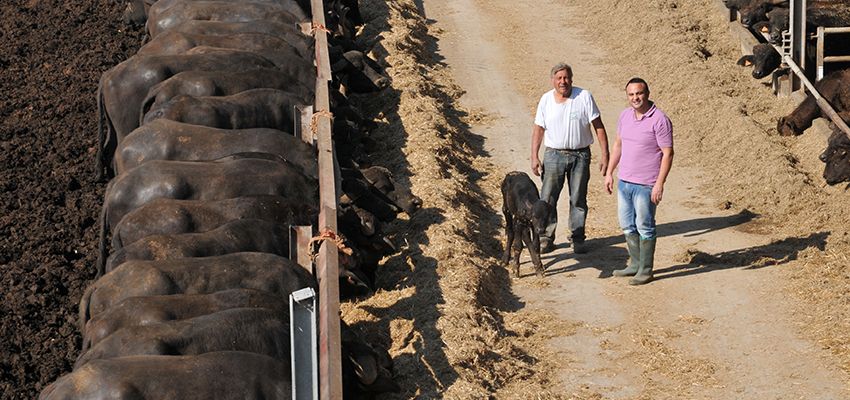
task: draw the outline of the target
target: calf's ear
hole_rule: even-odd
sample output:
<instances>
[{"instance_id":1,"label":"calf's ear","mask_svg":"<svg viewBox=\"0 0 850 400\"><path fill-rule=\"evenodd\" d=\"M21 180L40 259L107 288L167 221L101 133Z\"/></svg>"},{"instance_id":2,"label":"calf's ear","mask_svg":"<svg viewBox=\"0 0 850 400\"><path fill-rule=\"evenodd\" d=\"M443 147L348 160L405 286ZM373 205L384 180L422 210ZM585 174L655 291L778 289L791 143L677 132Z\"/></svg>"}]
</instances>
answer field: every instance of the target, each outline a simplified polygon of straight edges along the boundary
<instances>
[{"instance_id":1,"label":"calf's ear","mask_svg":"<svg viewBox=\"0 0 850 400\"><path fill-rule=\"evenodd\" d=\"M751 66L753 63L753 56L751 55L747 55L742 57L737 61L737 65L742 66Z\"/></svg>"}]
</instances>

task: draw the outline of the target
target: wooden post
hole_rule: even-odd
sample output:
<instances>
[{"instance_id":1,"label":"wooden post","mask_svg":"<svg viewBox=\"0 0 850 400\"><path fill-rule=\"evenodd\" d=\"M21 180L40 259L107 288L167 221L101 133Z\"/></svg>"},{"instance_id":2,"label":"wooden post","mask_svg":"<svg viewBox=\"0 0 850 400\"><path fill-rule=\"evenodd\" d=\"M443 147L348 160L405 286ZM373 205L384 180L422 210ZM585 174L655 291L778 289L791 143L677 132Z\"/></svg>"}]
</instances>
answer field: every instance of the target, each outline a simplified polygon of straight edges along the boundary
<instances>
[{"instance_id":1,"label":"wooden post","mask_svg":"<svg viewBox=\"0 0 850 400\"><path fill-rule=\"evenodd\" d=\"M313 271L313 267L311 258L308 250L312 236L312 226L290 226L290 259L294 260L312 275Z\"/></svg>"},{"instance_id":2,"label":"wooden post","mask_svg":"<svg viewBox=\"0 0 850 400\"><path fill-rule=\"evenodd\" d=\"M331 76L322 0L311 0L315 41L317 73L315 106L312 120L316 127L319 168L320 203L319 224L320 233L326 231L337 233L337 200L331 134L331 123L329 103L329 83ZM316 266L319 289L319 376L320 400L337 400L342 398L341 355L338 278L339 274L338 257L338 249L327 241L323 241L319 250Z\"/></svg>"}]
</instances>

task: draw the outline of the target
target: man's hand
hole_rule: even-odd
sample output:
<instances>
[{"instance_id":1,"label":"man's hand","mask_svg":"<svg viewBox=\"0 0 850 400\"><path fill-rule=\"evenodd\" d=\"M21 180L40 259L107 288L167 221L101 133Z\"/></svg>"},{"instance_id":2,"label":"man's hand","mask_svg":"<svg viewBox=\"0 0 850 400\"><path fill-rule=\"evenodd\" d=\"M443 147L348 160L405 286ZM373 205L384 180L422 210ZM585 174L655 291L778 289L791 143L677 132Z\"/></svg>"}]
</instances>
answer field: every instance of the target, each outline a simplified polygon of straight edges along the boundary
<instances>
[{"instance_id":1,"label":"man's hand","mask_svg":"<svg viewBox=\"0 0 850 400\"><path fill-rule=\"evenodd\" d=\"M537 176L541 176L542 172L542 167L540 163L539 158L535 157L531 159L531 169L534 175Z\"/></svg>"},{"instance_id":2,"label":"man's hand","mask_svg":"<svg viewBox=\"0 0 850 400\"><path fill-rule=\"evenodd\" d=\"M658 181L653 187L651 195L651 200L654 204L658 205L661 201L663 196L663 184L659 184Z\"/></svg>"},{"instance_id":3,"label":"man's hand","mask_svg":"<svg viewBox=\"0 0 850 400\"><path fill-rule=\"evenodd\" d=\"M605 188L608 194L613 194L614 181L613 174L606 174L604 180L604 182Z\"/></svg>"}]
</instances>

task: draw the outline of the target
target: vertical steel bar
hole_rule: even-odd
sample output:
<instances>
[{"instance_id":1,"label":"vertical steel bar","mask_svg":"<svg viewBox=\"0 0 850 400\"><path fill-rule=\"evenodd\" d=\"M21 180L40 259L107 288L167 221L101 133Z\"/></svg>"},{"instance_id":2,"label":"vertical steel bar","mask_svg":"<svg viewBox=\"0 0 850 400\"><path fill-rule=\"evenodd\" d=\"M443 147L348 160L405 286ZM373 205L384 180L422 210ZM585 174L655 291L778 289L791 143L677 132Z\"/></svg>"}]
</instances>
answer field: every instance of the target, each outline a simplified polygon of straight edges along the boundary
<instances>
[{"instance_id":1,"label":"vertical steel bar","mask_svg":"<svg viewBox=\"0 0 850 400\"><path fill-rule=\"evenodd\" d=\"M314 400L318 398L318 371L316 319L316 298L314 290L308 287L291 293L289 297L290 311L290 333L292 388L292 400Z\"/></svg>"},{"instance_id":2,"label":"vertical steel bar","mask_svg":"<svg viewBox=\"0 0 850 400\"><path fill-rule=\"evenodd\" d=\"M790 18L791 46L791 57L799 68L804 71L806 66L805 60L806 34L806 0L791 0ZM799 79L793 79L793 90L797 90L801 87Z\"/></svg>"},{"instance_id":3,"label":"vertical steel bar","mask_svg":"<svg viewBox=\"0 0 850 400\"><path fill-rule=\"evenodd\" d=\"M824 75L824 50L825 32L824 27L818 26L817 29L816 57L816 82L822 79Z\"/></svg>"}]
</instances>

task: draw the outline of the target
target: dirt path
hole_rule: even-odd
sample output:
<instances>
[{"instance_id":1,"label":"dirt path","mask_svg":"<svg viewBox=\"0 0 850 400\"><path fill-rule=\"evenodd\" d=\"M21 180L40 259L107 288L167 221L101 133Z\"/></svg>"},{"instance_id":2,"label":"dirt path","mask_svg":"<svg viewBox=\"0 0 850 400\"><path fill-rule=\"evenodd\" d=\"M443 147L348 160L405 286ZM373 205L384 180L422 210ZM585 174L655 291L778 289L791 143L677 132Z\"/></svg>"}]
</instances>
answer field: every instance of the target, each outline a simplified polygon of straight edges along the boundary
<instances>
[{"instance_id":1,"label":"dirt path","mask_svg":"<svg viewBox=\"0 0 850 400\"><path fill-rule=\"evenodd\" d=\"M556 252L544 257L548 275L544 282L531 277L531 265L523 264L524 278L514 283L514 291L528 309L545 309L577 328L575 334L554 338L548 345L562 360L560 383L565 393L580 397L629 398L702 398L839 399L848 397L843 375L828 363L825 352L810 342L799 338L789 302L780 289L785 275L764 267L774 260L762 261L772 239L740 230L754 217L747 213L719 212L713 205L719 200L696 190L704 171L674 166L658 217L660 239L657 257L657 281L645 287L628 287L626 280L611 277L611 270L621 267L627 255L617 223L615 197L603 194L601 174L595 172L591 179L590 212L588 224L591 252L578 257L562 244L569 232L559 225ZM532 113L540 94L549 89L548 68L563 59L575 68L574 84L592 91L599 105L611 139L615 135L617 114L626 105L621 82L606 81L601 73L606 55L570 21L570 6L554 0L489 0L486 4L471 0L427 0L424 5L426 14L442 32L439 47L457 81L467 92L460 102L494 117L490 123L472 128L486 139L486 148L495 163L507 170L529 171L529 142ZM557 14L540 10L560 10ZM663 99L656 99L663 109Z\"/></svg>"}]
</instances>

